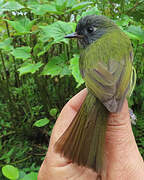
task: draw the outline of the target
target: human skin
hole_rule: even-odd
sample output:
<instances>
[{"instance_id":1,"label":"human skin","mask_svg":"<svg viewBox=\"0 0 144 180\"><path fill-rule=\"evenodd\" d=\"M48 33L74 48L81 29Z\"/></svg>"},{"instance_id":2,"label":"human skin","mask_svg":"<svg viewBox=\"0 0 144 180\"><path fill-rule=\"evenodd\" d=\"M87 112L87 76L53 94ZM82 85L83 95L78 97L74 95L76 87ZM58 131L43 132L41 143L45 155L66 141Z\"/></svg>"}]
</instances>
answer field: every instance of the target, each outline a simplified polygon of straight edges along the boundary
<instances>
[{"instance_id":1,"label":"human skin","mask_svg":"<svg viewBox=\"0 0 144 180\"><path fill-rule=\"evenodd\" d=\"M108 122L106 134L105 157L105 166L104 170L102 174L102 180L126 180L128 179L133 180L144 180L144 163L142 158L138 150L134 137L131 126L128 109L128 105L125 99L121 112L117 113L111 113L109 117ZM87 93L86 88L76 95L65 105L60 114L57 120L53 129L47 154L41 166L38 176L38 180L85 180L89 179L91 180L95 180L97 176L97 173L87 168L78 166L70 161L66 159L59 154L54 152L54 145L58 138L62 135L69 125L78 111Z\"/></svg>"}]
</instances>

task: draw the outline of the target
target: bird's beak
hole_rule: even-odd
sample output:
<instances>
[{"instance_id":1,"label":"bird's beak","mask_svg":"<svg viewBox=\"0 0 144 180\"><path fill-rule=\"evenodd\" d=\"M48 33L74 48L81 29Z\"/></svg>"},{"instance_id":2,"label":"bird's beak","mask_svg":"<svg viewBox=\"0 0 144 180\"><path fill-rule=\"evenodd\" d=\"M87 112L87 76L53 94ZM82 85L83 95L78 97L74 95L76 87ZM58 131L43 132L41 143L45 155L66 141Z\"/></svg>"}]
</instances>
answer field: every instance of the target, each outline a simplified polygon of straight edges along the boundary
<instances>
[{"instance_id":1,"label":"bird's beak","mask_svg":"<svg viewBox=\"0 0 144 180\"><path fill-rule=\"evenodd\" d=\"M63 37L66 38L83 38L83 36L78 34L76 33L78 32L74 32L74 33L69 34Z\"/></svg>"}]
</instances>

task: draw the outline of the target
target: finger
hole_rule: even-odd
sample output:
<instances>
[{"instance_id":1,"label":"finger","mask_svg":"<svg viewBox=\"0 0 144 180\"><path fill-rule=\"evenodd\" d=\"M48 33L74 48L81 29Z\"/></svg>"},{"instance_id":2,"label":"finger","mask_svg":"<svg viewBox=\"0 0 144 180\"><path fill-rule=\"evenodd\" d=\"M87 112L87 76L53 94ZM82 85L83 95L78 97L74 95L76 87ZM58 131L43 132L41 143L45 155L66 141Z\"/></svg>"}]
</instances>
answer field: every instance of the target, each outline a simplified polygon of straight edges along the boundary
<instances>
[{"instance_id":1,"label":"finger","mask_svg":"<svg viewBox=\"0 0 144 180\"><path fill-rule=\"evenodd\" d=\"M117 113L111 113L108 120L108 123L106 135L106 141L109 145L110 144L112 143L113 145L118 144L118 145L126 142L129 141L135 142L131 126L130 118L128 108L128 104L126 99L125 101L122 108L121 112ZM111 149L113 147L112 145Z\"/></svg>"},{"instance_id":2,"label":"finger","mask_svg":"<svg viewBox=\"0 0 144 180\"><path fill-rule=\"evenodd\" d=\"M127 100L125 100L123 105L121 111L116 113L110 113L108 124L108 126L116 126L123 125L130 122L130 118L129 113Z\"/></svg>"},{"instance_id":3,"label":"finger","mask_svg":"<svg viewBox=\"0 0 144 180\"><path fill-rule=\"evenodd\" d=\"M107 128L106 137L106 163L107 175L106 179L112 179L110 180L117 179L128 179L128 176L131 180L133 175L135 180L137 175L138 177L138 174L136 173L136 176L134 176L134 172L138 172L141 174L142 167L143 165L144 167L142 158L138 150L138 148L136 144L132 130L131 125L129 114L127 101L125 99L121 112L117 113L112 113L110 114Z\"/></svg>"}]
</instances>

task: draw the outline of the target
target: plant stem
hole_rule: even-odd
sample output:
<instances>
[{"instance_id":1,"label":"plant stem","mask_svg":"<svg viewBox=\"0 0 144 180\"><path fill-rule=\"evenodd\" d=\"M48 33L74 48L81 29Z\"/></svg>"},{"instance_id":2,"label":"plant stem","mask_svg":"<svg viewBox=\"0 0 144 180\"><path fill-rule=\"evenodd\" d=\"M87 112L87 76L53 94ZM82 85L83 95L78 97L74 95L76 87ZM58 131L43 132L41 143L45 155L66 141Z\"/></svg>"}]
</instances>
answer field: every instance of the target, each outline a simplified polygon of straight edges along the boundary
<instances>
[{"instance_id":1,"label":"plant stem","mask_svg":"<svg viewBox=\"0 0 144 180\"><path fill-rule=\"evenodd\" d=\"M67 44L65 45L66 47L67 59L70 60L70 55L69 50L69 46Z\"/></svg>"},{"instance_id":2,"label":"plant stem","mask_svg":"<svg viewBox=\"0 0 144 180\"><path fill-rule=\"evenodd\" d=\"M7 21L5 21L7 32L8 37L10 37L10 33Z\"/></svg>"},{"instance_id":3,"label":"plant stem","mask_svg":"<svg viewBox=\"0 0 144 180\"><path fill-rule=\"evenodd\" d=\"M12 56L12 57L14 64L14 69L16 81L17 86L19 87L19 83L20 85L19 81L19 77L17 72L15 60L14 56ZM7 21L5 21L7 32L8 37L10 38L10 34L9 27Z\"/></svg>"},{"instance_id":4,"label":"plant stem","mask_svg":"<svg viewBox=\"0 0 144 180\"><path fill-rule=\"evenodd\" d=\"M4 59L2 52L1 50L0 52L1 58L4 71L6 80L7 84L6 82L7 86L7 89L8 95L10 102L12 102L11 99L9 88L9 80L7 74L7 72Z\"/></svg>"},{"instance_id":5,"label":"plant stem","mask_svg":"<svg viewBox=\"0 0 144 180\"><path fill-rule=\"evenodd\" d=\"M29 156L23 159L16 161L10 164L14 164L12 165L17 164L23 162L31 158L32 156L30 154Z\"/></svg>"},{"instance_id":6,"label":"plant stem","mask_svg":"<svg viewBox=\"0 0 144 180\"><path fill-rule=\"evenodd\" d=\"M9 132L6 134L1 135L0 138L0 139L10 135L15 134L15 131L10 131L12 132Z\"/></svg>"},{"instance_id":7,"label":"plant stem","mask_svg":"<svg viewBox=\"0 0 144 180\"><path fill-rule=\"evenodd\" d=\"M19 77L16 66L16 61L14 56L12 54L12 57L14 65L14 70L16 83L16 87L19 87L20 86L20 82Z\"/></svg>"}]
</instances>

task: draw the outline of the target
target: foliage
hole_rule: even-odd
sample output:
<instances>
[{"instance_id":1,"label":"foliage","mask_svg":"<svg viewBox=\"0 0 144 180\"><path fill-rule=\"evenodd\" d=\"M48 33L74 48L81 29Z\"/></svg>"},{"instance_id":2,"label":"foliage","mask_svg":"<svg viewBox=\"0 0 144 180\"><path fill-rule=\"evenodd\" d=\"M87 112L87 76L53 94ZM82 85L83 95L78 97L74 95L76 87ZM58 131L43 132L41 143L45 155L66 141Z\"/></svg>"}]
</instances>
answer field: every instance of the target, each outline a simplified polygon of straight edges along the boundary
<instances>
[{"instance_id":1,"label":"foliage","mask_svg":"<svg viewBox=\"0 0 144 180\"><path fill-rule=\"evenodd\" d=\"M79 56L79 52L76 41L65 39L65 35L74 31L78 20L83 16L91 14L104 15L114 20L117 24L131 39L134 50L134 64L137 74L137 80L136 87L129 103L138 117L137 125L133 127L135 135L140 151L144 158L144 140L143 135L144 123L144 79L144 17L144 1L129 1L103 0L105 1L95 0L82 1L74 0L56 0L52 1L48 0L32 0L26 1L18 0L16 1L0 0L0 91L0 149L1 153L0 162L0 166L4 175L0 174L0 179L4 179L4 176L10 179L14 171L18 172L19 176L14 179L31 179L35 177L46 151L50 135L55 121L64 104L75 94L84 87L83 81L80 75L78 62Z\"/></svg>"},{"instance_id":2,"label":"foliage","mask_svg":"<svg viewBox=\"0 0 144 180\"><path fill-rule=\"evenodd\" d=\"M45 118L38 120L32 125L38 127L42 127L46 125L50 122L50 120L46 118Z\"/></svg>"},{"instance_id":3,"label":"foliage","mask_svg":"<svg viewBox=\"0 0 144 180\"><path fill-rule=\"evenodd\" d=\"M27 174L23 171L21 170L19 170L15 167L11 165L5 165L2 169L2 173L7 179L12 180L36 180L37 178L37 174L39 174L35 172L31 172Z\"/></svg>"},{"instance_id":4,"label":"foliage","mask_svg":"<svg viewBox=\"0 0 144 180\"><path fill-rule=\"evenodd\" d=\"M3 175L9 179L18 179L19 175L18 169L13 166L9 165L7 165L3 167L2 170Z\"/></svg>"},{"instance_id":5,"label":"foliage","mask_svg":"<svg viewBox=\"0 0 144 180\"><path fill-rule=\"evenodd\" d=\"M144 159L144 138L143 133L144 135L144 128L143 130L144 124L143 118L144 114L143 112L141 115L137 114L138 121L137 122L136 126L133 126L133 130L136 140L137 144L139 148L139 150L143 157Z\"/></svg>"}]
</instances>

